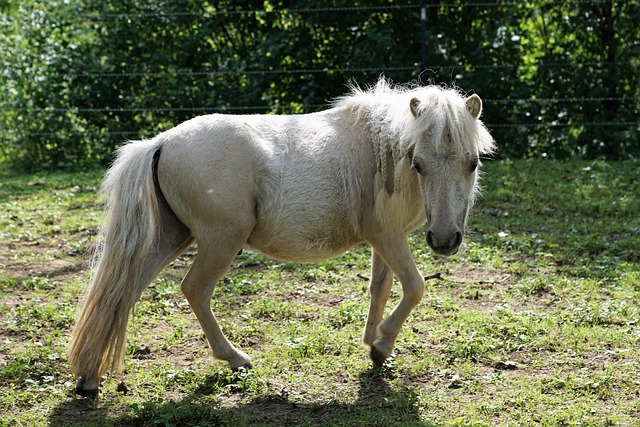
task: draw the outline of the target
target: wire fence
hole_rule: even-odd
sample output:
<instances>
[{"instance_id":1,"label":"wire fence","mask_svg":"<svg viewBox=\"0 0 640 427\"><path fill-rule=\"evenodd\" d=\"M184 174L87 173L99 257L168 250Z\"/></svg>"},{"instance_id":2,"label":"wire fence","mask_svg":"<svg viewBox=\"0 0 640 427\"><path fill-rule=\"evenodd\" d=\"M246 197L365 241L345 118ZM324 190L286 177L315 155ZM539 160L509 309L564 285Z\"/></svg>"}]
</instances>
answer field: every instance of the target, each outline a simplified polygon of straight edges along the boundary
<instances>
[{"instance_id":1,"label":"wire fence","mask_svg":"<svg viewBox=\"0 0 640 427\"><path fill-rule=\"evenodd\" d=\"M196 106L180 107L150 106L129 108L113 107L88 108L78 107L65 108L47 107L27 107L8 109L0 108L0 111L9 111L19 113L26 113L37 112L55 114L65 114L69 113L82 114L100 113L106 114L151 113L190 113L194 115L221 113L237 114L262 112L267 113L272 112L273 107L266 105L257 105L217 106ZM636 105L639 99L633 96L627 97L568 97L546 98L483 98L484 109L498 108L502 105L517 104L545 105L552 104L577 104L611 102L615 102L623 104ZM489 128L564 128L576 126L576 123L563 123L555 121L540 123L519 123L489 122L484 124ZM586 128L619 127L640 129L640 122L626 121L583 121L578 125ZM139 135L141 130L133 130L105 131L76 131L70 133L73 135ZM319 111L330 107L331 103L327 101L326 103L316 104L304 104L303 107L306 112ZM37 131L39 132L29 132L28 135L41 137L55 134L55 132ZM294 107L285 106L278 107L281 113L293 113ZM345 74L354 73L361 70L356 69L350 70L342 70ZM135 76L148 77L150 74L136 73ZM110 74L97 74L103 77L118 77ZM233 74L238 76L242 74Z\"/></svg>"},{"instance_id":2,"label":"wire fence","mask_svg":"<svg viewBox=\"0 0 640 427\"><path fill-rule=\"evenodd\" d=\"M165 63L161 69L148 68L141 71L72 71L60 77L76 84L97 79L118 82L125 79L160 80L168 76L204 85L218 78L237 79L256 76L277 79L286 77L299 78L330 78L341 81L345 86L352 77L362 75L370 76L395 74L411 75L417 83L424 74L449 74L452 86L467 80L476 73L502 73L531 68L577 74L587 70L605 70L613 67L635 69L639 61L633 57L613 62L608 60L588 61L541 61L526 65L497 61L493 63L431 63L421 58L417 51L413 63L401 63L376 67L347 64L343 66L276 69L262 67L235 69L209 67L190 69ZM569 123L561 118L550 120L539 112L551 107L559 111L578 110L583 106L595 105L594 109L614 103L622 110L631 111L637 110L640 104L637 91L631 90L624 94L616 96L557 96L550 97L482 96L485 110L494 111L518 107L523 120L515 121L507 115L492 114L485 124L490 129L513 129L524 130L555 129L561 131L568 128L602 129L613 128L640 132L640 120L629 119L629 115L616 119L596 115ZM311 16L323 14L368 13L413 13L420 18L419 10L453 9L465 12L472 8L513 8L516 3L490 1L484 2L442 2L426 0L416 4L398 5L290 8L277 8L266 10L225 10L209 7L197 12L163 11L152 9L81 14L78 18L88 20L99 26L109 20L160 20L173 17L188 17L198 20L209 20L214 17L292 14ZM0 105L0 112L27 116L40 114L88 116L92 114L112 115L143 114L176 114L190 116L213 113L294 113L303 110L308 113L330 107L331 99L324 102L306 102L296 106L280 105L276 109L271 105L255 103L231 105L227 102L189 105L173 105L165 99L148 99L143 106L98 106L35 107L27 104L19 106ZM67 130L69 136L106 136L130 139L149 136L149 129L97 129L89 127ZM555 6L568 8L581 5L603 4L608 0L564 0L544 3L549 7ZM22 134L24 138L53 136L58 130L32 129ZM14 129L8 129L5 136L14 133Z\"/></svg>"},{"instance_id":3,"label":"wire fence","mask_svg":"<svg viewBox=\"0 0 640 427\"><path fill-rule=\"evenodd\" d=\"M349 6L314 7L296 8L244 9L233 10L219 9L212 6L203 11L195 12L159 12L154 10L119 13L101 13L85 15L84 18L101 19L140 17L197 16L204 17L234 15L249 15L288 14L306 14L352 12L389 12L403 10L438 9L457 9L510 7L510 3L500 2L462 2L458 3L434 1L422 1L415 4L400 4ZM549 6L555 6L572 7L583 4L603 3L607 0L562 0L545 3Z\"/></svg>"}]
</instances>

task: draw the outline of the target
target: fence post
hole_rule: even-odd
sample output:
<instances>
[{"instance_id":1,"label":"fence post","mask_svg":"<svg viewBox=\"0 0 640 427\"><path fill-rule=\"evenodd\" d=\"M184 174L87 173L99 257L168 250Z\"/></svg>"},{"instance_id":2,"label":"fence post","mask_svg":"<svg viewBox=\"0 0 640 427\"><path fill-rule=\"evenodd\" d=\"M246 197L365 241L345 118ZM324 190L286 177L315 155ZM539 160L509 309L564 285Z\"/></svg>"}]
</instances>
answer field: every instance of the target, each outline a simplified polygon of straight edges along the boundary
<instances>
[{"instance_id":1,"label":"fence post","mask_svg":"<svg viewBox=\"0 0 640 427\"><path fill-rule=\"evenodd\" d=\"M426 34L427 26L427 17L426 0L421 0L420 5L421 32L421 67L419 75L421 84L425 84L424 72L426 68L427 64L427 32Z\"/></svg>"}]
</instances>

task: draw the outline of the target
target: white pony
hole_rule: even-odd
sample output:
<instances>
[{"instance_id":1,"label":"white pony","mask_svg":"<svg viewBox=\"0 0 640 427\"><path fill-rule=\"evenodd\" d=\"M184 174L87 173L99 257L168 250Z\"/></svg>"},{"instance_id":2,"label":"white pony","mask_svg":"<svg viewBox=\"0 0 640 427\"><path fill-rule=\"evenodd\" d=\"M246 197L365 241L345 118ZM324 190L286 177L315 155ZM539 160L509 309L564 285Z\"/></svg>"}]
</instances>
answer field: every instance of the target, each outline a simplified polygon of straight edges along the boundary
<instances>
[{"instance_id":1,"label":"white pony","mask_svg":"<svg viewBox=\"0 0 640 427\"><path fill-rule=\"evenodd\" d=\"M122 147L101 188L107 196L106 215L91 285L70 341L69 365L79 378L76 391L84 395L97 395L101 376L109 369L119 370L123 364L127 323L134 304L156 275L195 241L199 252L180 287L201 324L215 357L227 361L232 369L251 366L250 357L228 342L209 307L214 288L244 245L281 260L311 262L333 256L365 241L372 246L371 302L363 337L374 363L380 365L389 357L403 322L423 297L424 281L413 260L405 236L427 222L426 241L436 255L454 255L462 242L468 212L477 191L477 171L481 155L493 152L495 143L479 118L483 104L477 94L464 98L458 91L439 87L397 87L382 79L368 91L355 87L326 111L302 115L208 115L194 118L149 140L133 142ZM382 317L395 273L402 284L402 299L383 322Z\"/></svg>"}]
</instances>

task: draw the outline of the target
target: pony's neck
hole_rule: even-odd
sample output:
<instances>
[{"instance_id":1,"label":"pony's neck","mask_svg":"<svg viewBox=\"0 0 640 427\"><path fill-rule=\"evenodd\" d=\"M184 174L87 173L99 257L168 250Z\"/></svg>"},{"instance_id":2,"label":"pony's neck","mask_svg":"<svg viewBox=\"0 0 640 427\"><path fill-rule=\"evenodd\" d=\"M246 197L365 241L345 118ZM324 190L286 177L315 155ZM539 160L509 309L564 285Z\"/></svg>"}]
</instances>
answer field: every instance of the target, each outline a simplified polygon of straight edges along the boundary
<instances>
[{"instance_id":1,"label":"pony's neck","mask_svg":"<svg viewBox=\"0 0 640 427\"><path fill-rule=\"evenodd\" d=\"M375 159L376 163L376 174L378 177L376 186L384 187L388 194L392 194L397 184L396 170L398 169L398 165L407 155L410 151L411 141L408 140L404 134L404 125L397 123L398 115L390 105L383 109L381 105L377 105L371 108L361 117L366 121L369 134L368 136ZM376 191L380 190L376 187Z\"/></svg>"}]
</instances>

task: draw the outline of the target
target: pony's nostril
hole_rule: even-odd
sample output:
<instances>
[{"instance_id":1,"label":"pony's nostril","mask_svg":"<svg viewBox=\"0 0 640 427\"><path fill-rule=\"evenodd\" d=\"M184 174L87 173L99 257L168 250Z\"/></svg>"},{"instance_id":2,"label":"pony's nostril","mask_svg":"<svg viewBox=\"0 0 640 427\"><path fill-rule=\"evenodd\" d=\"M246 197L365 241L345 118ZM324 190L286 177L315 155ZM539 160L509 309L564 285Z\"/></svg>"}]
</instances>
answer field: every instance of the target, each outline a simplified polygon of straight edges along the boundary
<instances>
[{"instance_id":1,"label":"pony's nostril","mask_svg":"<svg viewBox=\"0 0 640 427\"><path fill-rule=\"evenodd\" d=\"M459 230L454 235L450 241L450 249L454 249L458 248L461 245L462 241L462 234Z\"/></svg>"},{"instance_id":2,"label":"pony's nostril","mask_svg":"<svg viewBox=\"0 0 640 427\"><path fill-rule=\"evenodd\" d=\"M445 255L450 255L456 253L463 240L463 235L461 231L457 231L452 234L439 239L434 231L428 230L426 236L427 243L433 250L436 254Z\"/></svg>"},{"instance_id":3,"label":"pony's nostril","mask_svg":"<svg viewBox=\"0 0 640 427\"><path fill-rule=\"evenodd\" d=\"M427 243L431 248L436 249L437 249L437 242L435 236L435 234L430 230L428 230L426 236Z\"/></svg>"}]
</instances>

